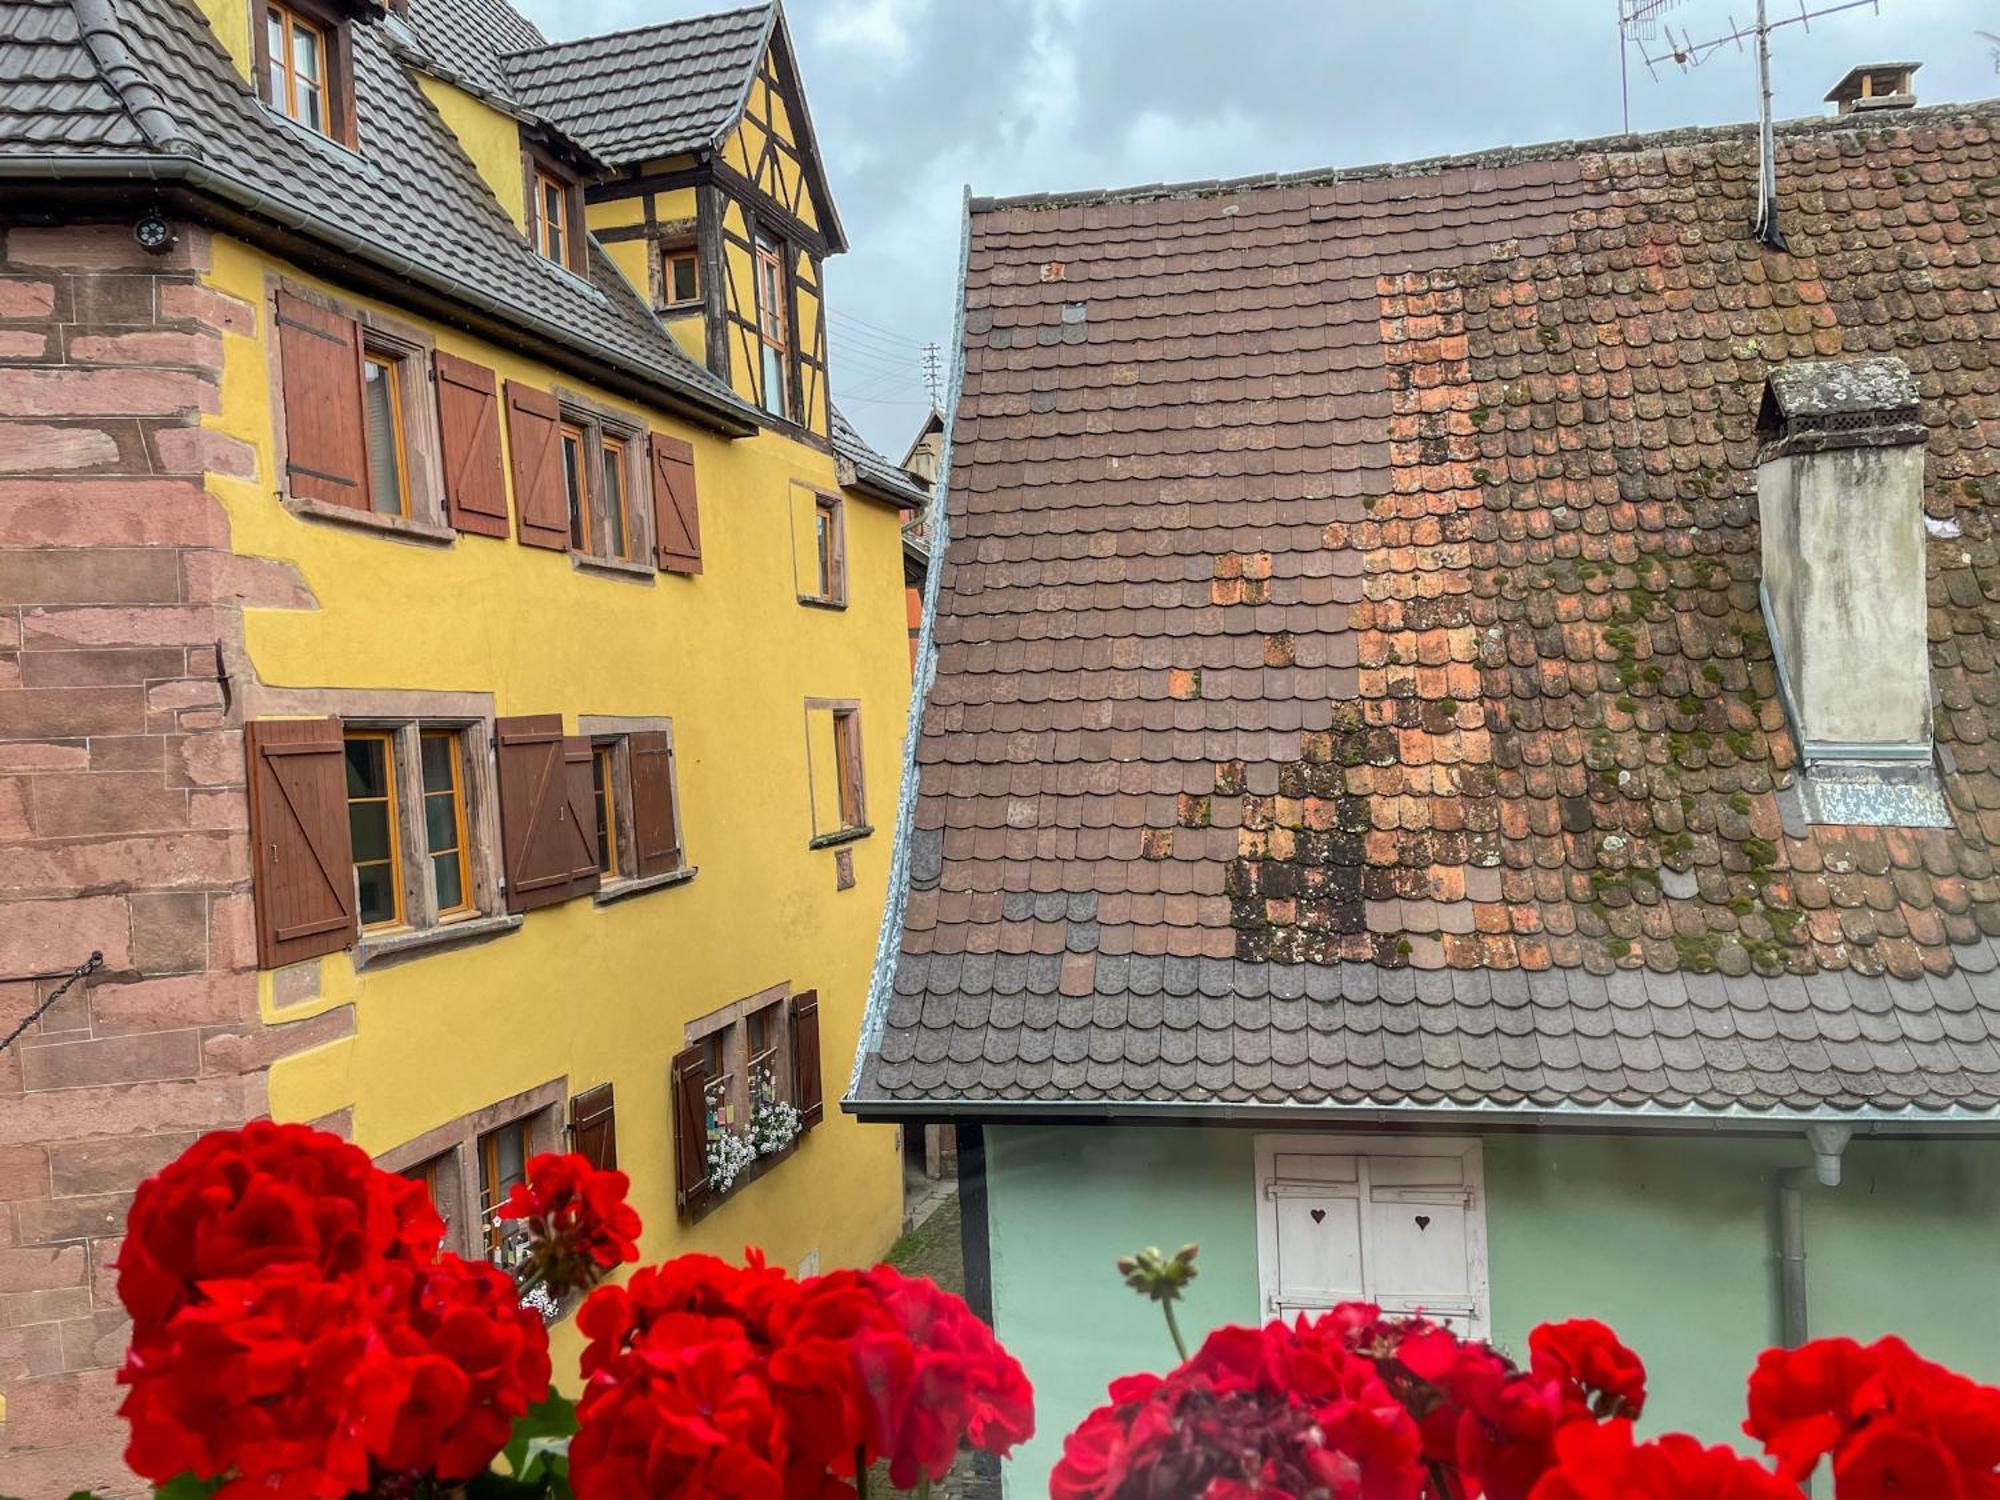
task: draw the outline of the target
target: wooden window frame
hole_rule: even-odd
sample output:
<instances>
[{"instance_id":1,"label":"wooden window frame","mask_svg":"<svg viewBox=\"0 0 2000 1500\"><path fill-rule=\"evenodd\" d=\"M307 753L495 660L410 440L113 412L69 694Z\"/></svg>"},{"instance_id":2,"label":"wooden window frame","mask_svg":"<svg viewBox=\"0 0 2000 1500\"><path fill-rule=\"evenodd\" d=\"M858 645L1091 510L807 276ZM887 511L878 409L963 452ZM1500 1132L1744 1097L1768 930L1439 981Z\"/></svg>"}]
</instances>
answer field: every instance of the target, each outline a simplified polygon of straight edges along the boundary
<instances>
[{"instance_id":1,"label":"wooden window frame","mask_svg":"<svg viewBox=\"0 0 2000 1500\"><path fill-rule=\"evenodd\" d=\"M808 794L813 834L807 847L816 849L847 843L871 835L874 830L868 821L860 702L856 699L806 699L805 716ZM840 800L834 827L819 833L817 777L812 763L814 713L830 713L836 767L836 794ZM854 822L847 819L850 798L855 816Z\"/></svg>"},{"instance_id":2,"label":"wooden window frame","mask_svg":"<svg viewBox=\"0 0 2000 1500\"><path fill-rule=\"evenodd\" d=\"M398 872L399 923L362 928L356 962L359 967L373 959L519 926L521 918L507 914L500 878L501 850L498 834L497 785L492 758L492 720L444 716L396 717L350 712L342 716L345 733L382 735L390 741L396 818L393 834L400 857ZM448 732L457 739L458 814L462 875L466 900L460 907L442 912L437 906L426 826L421 761L423 737Z\"/></svg>"},{"instance_id":3,"label":"wooden window frame","mask_svg":"<svg viewBox=\"0 0 2000 1500\"><path fill-rule=\"evenodd\" d=\"M257 97L276 115L303 130L353 150L357 148L351 19L328 0L259 0L252 8L251 24L252 62ZM286 17L288 42L291 24L298 23L318 33L322 40L321 56L324 128L316 128L292 113L289 99L272 99L268 19L273 10ZM288 80L293 70L289 54L283 65Z\"/></svg>"},{"instance_id":4,"label":"wooden window frame","mask_svg":"<svg viewBox=\"0 0 2000 1500\"><path fill-rule=\"evenodd\" d=\"M572 554L592 556L595 531L593 525L593 492L597 487L592 474L592 457L595 450L588 427L566 418L559 423L557 438L565 489L566 513ZM579 492L570 489L571 464L569 450L573 440L575 449L574 473Z\"/></svg>"},{"instance_id":5,"label":"wooden window frame","mask_svg":"<svg viewBox=\"0 0 2000 1500\"><path fill-rule=\"evenodd\" d=\"M377 515L392 515L398 519L409 519L413 499L410 456L406 433L405 412L408 403L404 392L405 376L402 357L371 344L364 338L362 357L364 366L363 389L365 400L368 384L366 373L368 367L380 367L385 373L384 385L390 401L391 458L397 484L398 509L394 512L372 510ZM363 425L364 445L370 431L364 404ZM371 452L367 456L372 464L375 455Z\"/></svg>"},{"instance_id":6,"label":"wooden window frame","mask_svg":"<svg viewBox=\"0 0 2000 1500\"><path fill-rule=\"evenodd\" d=\"M350 789L346 797L350 820L355 801L382 802L385 816L388 851L387 860L354 861L357 923L364 942L370 933L395 932L405 927L410 872L403 848L406 836L400 807L396 736L393 730L343 725L343 747L349 742L372 742L380 744L384 786L381 797L356 798ZM361 914L358 894L359 872L364 863L371 866L385 863L389 866L392 913L388 919L370 923Z\"/></svg>"},{"instance_id":7,"label":"wooden window frame","mask_svg":"<svg viewBox=\"0 0 2000 1500\"><path fill-rule=\"evenodd\" d=\"M266 342L278 501L293 515L395 535L413 541L443 545L454 544L459 533L450 524L445 505L442 447L432 373L437 344L427 331L369 307L281 277L269 277L264 291L267 326L276 327L276 299L279 291L357 324L362 356L394 362L398 376L397 397L402 415L405 513L401 516L353 506L339 505L293 493L288 482L288 449L282 341L274 337ZM358 416L365 436L365 409Z\"/></svg>"},{"instance_id":8,"label":"wooden window frame","mask_svg":"<svg viewBox=\"0 0 2000 1500\"><path fill-rule=\"evenodd\" d=\"M698 311L705 306L706 280L701 249L694 238L657 242L660 281L659 310L670 315ZM695 289L691 296L683 298L675 296L674 265L684 260L694 267Z\"/></svg>"},{"instance_id":9,"label":"wooden window frame","mask_svg":"<svg viewBox=\"0 0 2000 1500\"><path fill-rule=\"evenodd\" d=\"M584 189L577 173L537 146L525 145L522 156L526 205L525 228L530 244L541 259L580 277L588 278L587 230ZM542 188L544 183L557 187L562 204L564 236L561 257L550 255L544 219Z\"/></svg>"},{"instance_id":10,"label":"wooden window frame","mask_svg":"<svg viewBox=\"0 0 2000 1500\"><path fill-rule=\"evenodd\" d=\"M618 439L600 428L596 445L599 470L603 492L601 503L607 560L622 562L635 562L635 520L631 503L632 483L629 441ZM614 484L608 471L614 459L617 477Z\"/></svg>"},{"instance_id":11,"label":"wooden window frame","mask_svg":"<svg viewBox=\"0 0 2000 1500\"><path fill-rule=\"evenodd\" d=\"M484 1256L485 1237L479 1210L480 1177L479 1144L484 1137L510 1124L527 1123L533 1153L567 1149L563 1110L569 1092L567 1079L557 1078L441 1124L374 1158L381 1170L400 1173L424 1166L435 1168L460 1210L454 1221L448 1223L443 1249L475 1260Z\"/></svg>"},{"instance_id":12,"label":"wooden window frame","mask_svg":"<svg viewBox=\"0 0 2000 1500\"><path fill-rule=\"evenodd\" d=\"M766 414L797 425L797 381L794 366L795 351L788 248L784 240L758 230L752 233L752 270L755 324L759 350L758 388L762 397L760 407ZM771 407L764 350L776 350L784 387L782 409ZM766 267L774 274L767 298ZM775 337L767 325L774 317L777 325Z\"/></svg>"},{"instance_id":13,"label":"wooden window frame","mask_svg":"<svg viewBox=\"0 0 2000 1500\"><path fill-rule=\"evenodd\" d=\"M699 871L688 859L678 771L679 761L671 718L592 715L578 715L578 733L592 741L593 754L608 749L617 783L613 809L616 815L615 842L620 866L615 874L607 872L593 898L597 905L608 905L642 893L691 880ZM631 774L631 736L646 733L665 734L668 744L668 776L676 846L680 851L680 863L675 869L643 878L635 875L637 836Z\"/></svg>"},{"instance_id":14,"label":"wooden window frame","mask_svg":"<svg viewBox=\"0 0 2000 1500\"><path fill-rule=\"evenodd\" d=\"M629 840L620 837L620 820L631 816L625 784L619 773L618 762L625 744L623 737L592 740L594 802L598 805L599 862L601 874L608 880L619 880L625 873L623 858L629 850Z\"/></svg>"},{"instance_id":15,"label":"wooden window frame","mask_svg":"<svg viewBox=\"0 0 2000 1500\"><path fill-rule=\"evenodd\" d=\"M790 1102L794 1091L791 1031L791 1007L795 997L789 983L779 983L684 1024L684 1046L689 1048L718 1041L728 1082L727 1103L739 1123L748 1124L751 1107L748 1076L751 1057L748 1049L750 1017L776 1008L779 1012L776 1025L777 1039L771 1052L779 1065L773 1070L777 1099ZM759 1161L746 1170L727 1191L710 1191L711 1205L731 1197L770 1166L785 1159L804 1136L803 1130L790 1149Z\"/></svg>"},{"instance_id":16,"label":"wooden window frame","mask_svg":"<svg viewBox=\"0 0 2000 1500\"><path fill-rule=\"evenodd\" d=\"M836 493L813 490L813 532L800 544L804 555L800 558L807 587L801 587L798 597L800 603L824 608L845 609L848 603L844 499ZM821 524L825 526L826 545L822 567Z\"/></svg>"},{"instance_id":17,"label":"wooden window frame","mask_svg":"<svg viewBox=\"0 0 2000 1500\"><path fill-rule=\"evenodd\" d=\"M589 529L586 548L569 548L573 565L579 569L648 582L655 578L651 465L646 449L647 427L639 420L572 390L556 389L560 427L583 433ZM604 494L602 454L608 446L621 450L626 556L613 555L608 547L610 497Z\"/></svg>"},{"instance_id":18,"label":"wooden window frame","mask_svg":"<svg viewBox=\"0 0 2000 1500\"><path fill-rule=\"evenodd\" d=\"M434 904L436 900L434 864L441 852L457 854L462 901L456 906L435 908L440 925L478 914L473 873L467 802L465 759L468 752L463 730L444 726L424 725L419 728L417 766L420 796L425 804L438 794L423 783L422 747L425 741L443 739L450 745L451 791L457 842L453 851L441 851L429 848L428 810L425 806L425 833L427 872L431 877Z\"/></svg>"}]
</instances>

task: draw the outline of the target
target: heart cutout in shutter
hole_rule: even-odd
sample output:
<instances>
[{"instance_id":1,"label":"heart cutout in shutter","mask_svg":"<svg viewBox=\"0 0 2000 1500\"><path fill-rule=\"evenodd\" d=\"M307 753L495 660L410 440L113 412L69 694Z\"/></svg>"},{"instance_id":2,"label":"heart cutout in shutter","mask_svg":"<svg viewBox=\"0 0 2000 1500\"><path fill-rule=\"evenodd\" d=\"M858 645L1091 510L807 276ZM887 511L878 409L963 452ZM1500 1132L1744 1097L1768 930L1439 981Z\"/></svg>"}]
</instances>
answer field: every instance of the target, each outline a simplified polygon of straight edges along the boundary
<instances>
[{"instance_id":1,"label":"heart cutout in shutter","mask_svg":"<svg viewBox=\"0 0 2000 1500\"><path fill-rule=\"evenodd\" d=\"M1315 1208L1310 1211L1310 1216L1316 1224L1324 1221L1326 1211L1322 1208Z\"/></svg>"},{"instance_id":2,"label":"heart cutout in shutter","mask_svg":"<svg viewBox=\"0 0 2000 1500\"><path fill-rule=\"evenodd\" d=\"M1420 1231L1426 1230L1431 1222L1431 1217L1427 1215L1415 1215L1415 1222Z\"/></svg>"}]
</instances>

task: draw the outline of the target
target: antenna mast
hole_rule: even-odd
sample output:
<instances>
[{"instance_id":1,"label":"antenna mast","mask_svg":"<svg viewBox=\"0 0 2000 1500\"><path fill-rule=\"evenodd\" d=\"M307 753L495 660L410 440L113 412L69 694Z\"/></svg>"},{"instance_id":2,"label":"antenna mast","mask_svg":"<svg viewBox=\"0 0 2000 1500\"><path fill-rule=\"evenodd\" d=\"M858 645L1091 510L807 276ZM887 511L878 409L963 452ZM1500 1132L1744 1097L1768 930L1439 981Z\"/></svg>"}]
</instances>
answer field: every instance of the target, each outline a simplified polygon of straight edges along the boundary
<instances>
[{"instance_id":1,"label":"antenna mast","mask_svg":"<svg viewBox=\"0 0 2000 1500\"><path fill-rule=\"evenodd\" d=\"M1866 6L1879 15L1879 0L1845 0L1808 10L1807 0L1797 0L1798 14L1771 21L1767 18L1767 0L1756 0L1755 21L1748 27L1738 27L1731 16L1728 32L1696 43L1685 28L1677 39L1670 26L1661 23L1659 31L1667 46L1658 52L1646 45L1653 22L1673 0L1620 0L1621 51L1626 39L1639 41L1639 54L1650 75L1658 79L1657 65L1670 62L1687 71L1699 66L1731 42L1742 52L1744 40L1754 40L1758 68L1759 178L1758 202L1752 218L1753 231L1763 243L1778 249L1787 248L1778 220L1775 152L1770 75L1770 35L1775 31L1796 23L1810 29L1810 21Z\"/></svg>"}]
</instances>

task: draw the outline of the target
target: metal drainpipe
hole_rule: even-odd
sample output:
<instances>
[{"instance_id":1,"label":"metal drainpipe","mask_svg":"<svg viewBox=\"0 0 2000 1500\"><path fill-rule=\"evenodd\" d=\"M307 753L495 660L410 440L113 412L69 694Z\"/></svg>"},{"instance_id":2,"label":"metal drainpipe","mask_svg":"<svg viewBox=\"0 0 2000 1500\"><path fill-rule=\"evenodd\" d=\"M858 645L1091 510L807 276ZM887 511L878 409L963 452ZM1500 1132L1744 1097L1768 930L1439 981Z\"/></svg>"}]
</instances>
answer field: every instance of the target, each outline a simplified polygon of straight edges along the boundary
<instances>
[{"instance_id":1,"label":"metal drainpipe","mask_svg":"<svg viewBox=\"0 0 2000 1500\"><path fill-rule=\"evenodd\" d=\"M1842 1174L1842 1153L1852 1137L1852 1127L1840 1124L1816 1123L1805 1132L1814 1156L1814 1166L1783 1169L1777 1175L1777 1207L1780 1239L1781 1341L1785 1348L1796 1348L1809 1339L1809 1320L1804 1209L1804 1190L1813 1180L1826 1187L1838 1187ZM1815 1493L1810 1480L1803 1487L1808 1497Z\"/></svg>"}]
</instances>

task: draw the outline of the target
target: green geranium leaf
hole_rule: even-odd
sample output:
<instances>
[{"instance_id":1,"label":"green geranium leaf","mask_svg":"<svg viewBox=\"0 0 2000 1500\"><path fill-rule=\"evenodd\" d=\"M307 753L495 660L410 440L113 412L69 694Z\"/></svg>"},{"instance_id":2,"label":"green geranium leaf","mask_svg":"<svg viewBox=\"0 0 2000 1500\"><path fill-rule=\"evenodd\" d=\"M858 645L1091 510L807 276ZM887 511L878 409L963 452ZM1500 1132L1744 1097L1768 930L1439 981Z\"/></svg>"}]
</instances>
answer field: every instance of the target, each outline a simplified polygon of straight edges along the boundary
<instances>
[{"instance_id":1,"label":"green geranium leaf","mask_svg":"<svg viewBox=\"0 0 2000 1500\"><path fill-rule=\"evenodd\" d=\"M201 1479L190 1473L184 1473L154 1489L155 1500L202 1500L214 1494L223 1482L220 1478Z\"/></svg>"},{"instance_id":2,"label":"green geranium leaf","mask_svg":"<svg viewBox=\"0 0 2000 1500\"><path fill-rule=\"evenodd\" d=\"M574 1403L554 1391L548 1398L531 1408L516 1423L508 1443L503 1452L515 1480L531 1483L539 1479L559 1479L563 1481L561 1494L567 1495L567 1456L569 1439L578 1431Z\"/></svg>"}]
</instances>

